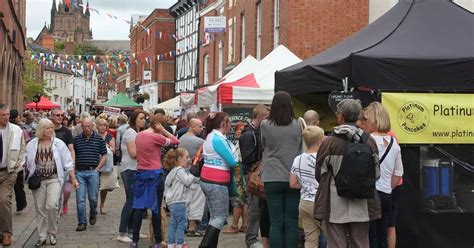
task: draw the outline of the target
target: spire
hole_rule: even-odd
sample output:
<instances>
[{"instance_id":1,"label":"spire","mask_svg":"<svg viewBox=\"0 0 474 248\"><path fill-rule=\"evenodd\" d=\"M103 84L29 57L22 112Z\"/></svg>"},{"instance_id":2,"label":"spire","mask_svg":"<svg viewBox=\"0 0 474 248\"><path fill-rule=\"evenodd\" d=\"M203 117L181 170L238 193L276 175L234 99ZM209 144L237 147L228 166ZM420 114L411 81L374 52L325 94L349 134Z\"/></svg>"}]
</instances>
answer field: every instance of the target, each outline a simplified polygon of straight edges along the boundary
<instances>
[{"instance_id":1,"label":"spire","mask_svg":"<svg viewBox=\"0 0 474 248\"><path fill-rule=\"evenodd\" d=\"M86 16L90 16L89 3L89 1L87 1L85 13Z\"/></svg>"},{"instance_id":2,"label":"spire","mask_svg":"<svg viewBox=\"0 0 474 248\"><path fill-rule=\"evenodd\" d=\"M56 0L53 0L52 5L51 13L56 12L57 12L56 5Z\"/></svg>"},{"instance_id":3,"label":"spire","mask_svg":"<svg viewBox=\"0 0 474 248\"><path fill-rule=\"evenodd\" d=\"M54 26L55 18L55 16L57 12L56 4L56 0L53 0L51 11L51 14L50 19L51 17L50 24L50 25L51 30Z\"/></svg>"}]
</instances>

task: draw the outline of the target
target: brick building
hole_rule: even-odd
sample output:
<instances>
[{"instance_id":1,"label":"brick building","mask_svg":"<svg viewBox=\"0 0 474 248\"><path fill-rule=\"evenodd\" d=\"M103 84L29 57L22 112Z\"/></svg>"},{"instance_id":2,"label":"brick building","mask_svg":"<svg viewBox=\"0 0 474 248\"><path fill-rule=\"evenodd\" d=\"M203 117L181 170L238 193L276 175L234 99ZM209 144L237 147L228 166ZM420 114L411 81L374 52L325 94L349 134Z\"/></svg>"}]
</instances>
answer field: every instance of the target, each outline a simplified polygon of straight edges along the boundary
<instances>
[{"instance_id":1,"label":"brick building","mask_svg":"<svg viewBox=\"0 0 474 248\"><path fill-rule=\"evenodd\" d=\"M0 102L7 104L12 108L23 109L23 87L24 83L22 78L23 68L23 59L25 55L26 46L25 41L25 34L26 0L2 0L0 3Z\"/></svg>"},{"instance_id":2,"label":"brick building","mask_svg":"<svg viewBox=\"0 0 474 248\"><path fill-rule=\"evenodd\" d=\"M226 32L222 34L214 34L200 33L201 45L199 53L199 84L212 83L218 80L248 55L261 59L271 52L278 44L283 44L300 58L304 59L321 52L346 38L364 27L368 24L369 6L369 0L361 0L347 1L343 0L323 1L293 1L271 0L267 1L257 0L210 0L202 7L201 14L200 30L203 30L205 16L226 16Z\"/></svg>"},{"instance_id":3,"label":"brick building","mask_svg":"<svg viewBox=\"0 0 474 248\"><path fill-rule=\"evenodd\" d=\"M165 101L174 97L174 60L169 53L175 51L175 40L172 35L175 33L175 25L174 18L168 13L168 9L156 9L143 20L137 22L132 28L130 34L130 51L132 54L132 61L130 71L130 85L139 86L141 94L147 93L151 97L144 104L144 109L148 109L160 102ZM145 80L144 74L152 73L150 79Z\"/></svg>"}]
</instances>

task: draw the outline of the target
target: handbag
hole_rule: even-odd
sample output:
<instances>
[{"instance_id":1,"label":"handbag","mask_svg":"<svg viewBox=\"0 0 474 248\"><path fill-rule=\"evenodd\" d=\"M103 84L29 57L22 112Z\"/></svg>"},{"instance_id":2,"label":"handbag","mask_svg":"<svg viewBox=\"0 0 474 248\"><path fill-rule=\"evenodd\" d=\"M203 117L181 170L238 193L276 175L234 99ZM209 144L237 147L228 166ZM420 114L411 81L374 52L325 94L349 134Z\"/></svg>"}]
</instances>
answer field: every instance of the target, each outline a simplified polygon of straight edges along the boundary
<instances>
[{"instance_id":1,"label":"handbag","mask_svg":"<svg viewBox=\"0 0 474 248\"><path fill-rule=\"evenodd\" d=\"M100 178L100 190L106 190L111 191L117 188L119 188L119 183L117 177L117 166L112 166L112 170L109 172L102 172Z\"/></svg>"},{"instance_id":2,"label":"handbag","mask_svg":"<svg viewBox=\"0 0 474 248\"><path fill-rule=\"evenodd\" d=\"M40 188L41 184L41 178L38 172L35 169L35 171L32 176L27 179L28 187L30 190L35 190L39 188Z\"/></svg>"},{"instance_id":3,"label":"handbag","mask_svg":"<svg viewBox=\"0 0 474 248\"><path fill-rule=\"evenodd\" d=\"M193 176L198 177L200 177L201 171L204 163L204 159L202 155L203 151L203 145L201 145L198 149L192 161L192 164L190 168L190 172Z\"/></svg>"},{"instance_id":4,"label":"handbag","mask_svg":"<svg viewBox=\"0 0 474 248\"><path fill-rule=\"evenodd\" d=\"M100 171L103 172L111 172L114 166L113 155L113 153L111 149L107 146L107 159L104 165L101 169Z\"/></svg>"},{"instance_id":5,"label":"handbag","mask_svg":"<svg viewBox=\"0 0 474 248\"><path fill-rule=\"evenodd\" d=\"M262 199L265 199L265 194L263 181L262 183L261 178L262 161L258 161L253 167L250 173L250 175L249 179L247 183L247 192L257 196Z\"/></svg>"}]
</instances>

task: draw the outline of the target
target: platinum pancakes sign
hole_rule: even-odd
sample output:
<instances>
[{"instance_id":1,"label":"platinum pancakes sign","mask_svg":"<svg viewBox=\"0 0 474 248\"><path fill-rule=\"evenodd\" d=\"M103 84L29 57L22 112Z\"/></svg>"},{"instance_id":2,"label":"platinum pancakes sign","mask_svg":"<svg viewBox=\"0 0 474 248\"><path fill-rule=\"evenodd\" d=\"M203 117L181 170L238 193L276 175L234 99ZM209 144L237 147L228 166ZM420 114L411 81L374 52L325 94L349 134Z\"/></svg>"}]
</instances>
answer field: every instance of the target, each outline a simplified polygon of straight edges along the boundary
<instances>
[{"instance_id":1,"label":"platinum pancakes sign","mask_svg":"<svg viewBox=\"0 0 474 248\"><path fill-rule=\"evenodd\" d=\"M398 113L398 122L400 127L406 132L410 134L416 134L424 131L427 127L429 123L429 114L428 110L425 105L420 102L415 101L411 101L402 105Z\"/></svg>"}]
</instances>

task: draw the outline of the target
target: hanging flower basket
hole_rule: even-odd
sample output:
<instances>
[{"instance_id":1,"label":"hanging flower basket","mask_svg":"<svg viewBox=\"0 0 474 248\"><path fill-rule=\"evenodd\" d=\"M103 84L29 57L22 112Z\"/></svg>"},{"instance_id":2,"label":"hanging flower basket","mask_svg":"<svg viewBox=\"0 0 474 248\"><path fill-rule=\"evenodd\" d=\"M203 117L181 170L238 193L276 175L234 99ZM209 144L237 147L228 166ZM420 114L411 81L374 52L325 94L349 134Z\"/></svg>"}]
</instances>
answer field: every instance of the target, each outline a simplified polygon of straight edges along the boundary
<instances>
[{"instance_id":1,"label":"hanging flower basket","mask_svg":"<svg viewBox=\"0 0 474 248\"><path fill-rule=\"evenodd\" d=\"M136 102L141 104L142 102L143 104L146 99L144 99L143 95L141 95L136 98Z\"/></svg>"}]
</instances>

